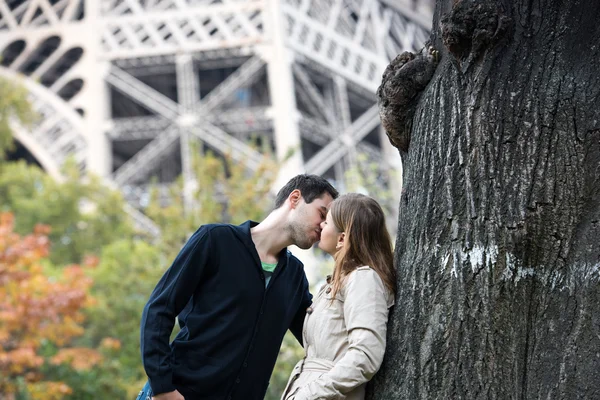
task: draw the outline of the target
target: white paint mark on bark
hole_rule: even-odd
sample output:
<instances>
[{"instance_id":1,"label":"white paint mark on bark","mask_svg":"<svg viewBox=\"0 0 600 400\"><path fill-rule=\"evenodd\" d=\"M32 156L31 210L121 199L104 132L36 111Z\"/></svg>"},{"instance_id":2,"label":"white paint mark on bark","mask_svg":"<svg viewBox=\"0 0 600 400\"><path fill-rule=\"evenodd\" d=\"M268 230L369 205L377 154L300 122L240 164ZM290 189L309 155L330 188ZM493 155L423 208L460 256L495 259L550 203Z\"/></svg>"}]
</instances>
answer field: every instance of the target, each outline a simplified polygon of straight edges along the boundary
<instances>
[{"instance_id":1,"label":"white paint mark on bark","mask_svg":"<svg viewBox=\"0 0 600 400\"><path fill-rule=\"evenodd\" d=\"M528 277L536 275L535 274L535 270L532 268L517 268L516 270L516 274L515 283L518 283L519 280L524 279Z\"/></svg>"},{"instance_id":2,"label":"white paint mark on bark","mask_svg":"<svg viewBox=\"0 0 600 400\"><path fill-rule=\"evenodd\" d=\"M498 246L475 246L472 249L465 251L461 249L457 248L452 249L449 253L442 257L441 264L442 271L446 269L451 256L453 260L450 275L457 278L459 269L466 263L470 263L472 272L476 272L482 268L493 265L497 262Z\"/></svg>"},{"instance_id":3,"label":"white paint mark on bark","mask_svg":"<svg viewBox=\"0 0 600 400\"><path fill-rule=\"evenodd\" d=\"M497 246L490 246L486 247L478 246L474 246L471 250L463 254L463 259L467 259L470 261L472 272L475 272L482 268L486 266L490 266L496 263L497 259L498 250Z\"/></svg>"},{"instance_id":4,"label":"white paint mark on bark","mask_svg":"<svg viewBox=\"0 0 600 400\"><path fill-rule=\"evenodd\" d=\"M506 253L505 258L505 266L506 266L502 274L502 279L506 281L507 280L511 280L516 269L516 261L515 257L511 254L510 253Z\"/></svg>"},{"instance_id":5,"label":"white paint mark on bark","mask_svg":"<svg viewBox=\"0 0 600 400\"><path fill-rule=\"evenodd\" d=\"M568 269L572 272L570 281L565 282L565 270L549 269L543 265L524 267L516 256L507 252L504 256L505 267L500 276L501 281L512 281L515 285L522 281L533 278L553 289L565 290L572 286L600 283L600 263L573 266ZM471 272L475 273L483 268L494 269L498 260L498 246L475 246L471 249L466 251L455 246L441 257L441 271L445 273L446 269L450 267L450 277L457 278L465 272L464 268L470 266Z\"/></svg>"}]
</instances>

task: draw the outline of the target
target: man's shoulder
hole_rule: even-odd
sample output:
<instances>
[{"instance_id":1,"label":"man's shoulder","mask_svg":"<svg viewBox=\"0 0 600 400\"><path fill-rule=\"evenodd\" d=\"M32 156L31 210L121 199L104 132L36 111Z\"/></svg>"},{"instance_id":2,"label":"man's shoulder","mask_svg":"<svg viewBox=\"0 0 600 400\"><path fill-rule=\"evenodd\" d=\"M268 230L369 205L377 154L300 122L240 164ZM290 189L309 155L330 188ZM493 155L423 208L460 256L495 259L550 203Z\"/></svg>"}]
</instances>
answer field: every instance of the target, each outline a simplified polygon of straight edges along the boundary
<instances>
[{"instance_id":1,"label":"man's shoulder","mask_svg":"<svg viewBox=\"0 0 600 400\"><path fill-rule=\"evenodd\" d=\"M293 266L291 267L297 268L303 271L304 270L304 266L303 262L298 259L290 250L286 250L287 255L288 259L288 265Z\"/></svg>"},{"instance_id":2,"label":"man's shoulder","mask_svg":"<svg viewBox=\"0 0 600 400\"><path fill-rule=\"evenodd\" d=\"M204 224L199 227L198 231L208 232L212 234L222 234L235 233L244 232L241 226L234 225L225 223L211 223L209 224Z\"/></svg>"},{"instance_id":3,"label":"man's shoulder","mask_svg":"<svg viewBox=\"0 0 600 400\"><path fill-rule=\"evenodd\" d=\"M301 261L288 249L286 249L287 257L288 255L288 260L289 262L293 262L298 264L303 265L302 261Z\"/></svg>"}]
</instances>

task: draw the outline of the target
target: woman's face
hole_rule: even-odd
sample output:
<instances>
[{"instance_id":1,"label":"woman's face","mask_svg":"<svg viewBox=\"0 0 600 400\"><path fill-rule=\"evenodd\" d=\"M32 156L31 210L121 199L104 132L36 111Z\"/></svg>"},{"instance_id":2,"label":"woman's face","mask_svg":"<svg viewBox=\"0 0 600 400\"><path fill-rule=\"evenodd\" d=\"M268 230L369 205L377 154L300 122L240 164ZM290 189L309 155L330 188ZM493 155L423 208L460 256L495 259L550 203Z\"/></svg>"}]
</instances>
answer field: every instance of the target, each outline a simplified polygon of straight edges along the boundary
<instances>
[{"instance_id":1,"label":"woman's face","mask_svg":"<svg viewBox=\"0 0 600 400\"><path fill-rule=\"evenodd\" d=\"M329 211L327 214L326 219L321 224L321 236L320 241L318 247L333 256L337 251L338 242L341 246L340 240L343 234L339 232L332 220L331 212Z\"/></svg>"}]
</instances>

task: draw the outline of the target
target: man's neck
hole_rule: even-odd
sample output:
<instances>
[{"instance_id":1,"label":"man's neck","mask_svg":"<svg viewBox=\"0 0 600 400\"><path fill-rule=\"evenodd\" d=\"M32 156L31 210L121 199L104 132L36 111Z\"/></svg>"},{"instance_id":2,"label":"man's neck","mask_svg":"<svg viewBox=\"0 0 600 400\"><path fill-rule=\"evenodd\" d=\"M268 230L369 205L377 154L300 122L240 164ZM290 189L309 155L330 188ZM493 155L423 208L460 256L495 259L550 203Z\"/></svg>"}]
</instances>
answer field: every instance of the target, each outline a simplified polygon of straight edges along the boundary
<instances>
[{"instance_id":1,"label":"man's neck","mask_svg":"<svg viewBox=\"0 0 600 400\"><path fill-rule=\"evenodd\" d=\"M262 261L267 262L276 262L278 255L282 249L292 244L289 233L285 229L285 222L282 214L276 211L271 213L260 223L251 229L251 236L257 251Z\"/></svg>"}]
</instances>

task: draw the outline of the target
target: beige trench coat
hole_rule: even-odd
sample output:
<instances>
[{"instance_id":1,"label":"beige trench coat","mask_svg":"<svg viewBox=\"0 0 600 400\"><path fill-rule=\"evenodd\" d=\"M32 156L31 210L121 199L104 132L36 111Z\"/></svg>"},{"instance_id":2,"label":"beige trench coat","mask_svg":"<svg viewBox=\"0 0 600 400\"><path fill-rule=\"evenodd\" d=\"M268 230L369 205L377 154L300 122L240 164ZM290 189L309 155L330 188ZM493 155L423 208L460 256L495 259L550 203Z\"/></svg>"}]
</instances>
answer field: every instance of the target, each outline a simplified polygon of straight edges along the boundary
<instances>
[{"instance_id":1,"label":"beige trench coat","mask_svg":"<svg viewBox=\"0 0 600 400\"><path fill-rule=\"evenodd\" d=\"M307 312L303 330L303 340L306 357L295 365L281 400L311 400L324 399L363 400L365 396L365 386L378 370L381 364L385 349L388 311L395 301L376 272L366 265L358 268L348 275L345 284L332 302L330 284L324 285L318 293L312 306L312 312Z\"/></svg>"}]
</instances>

